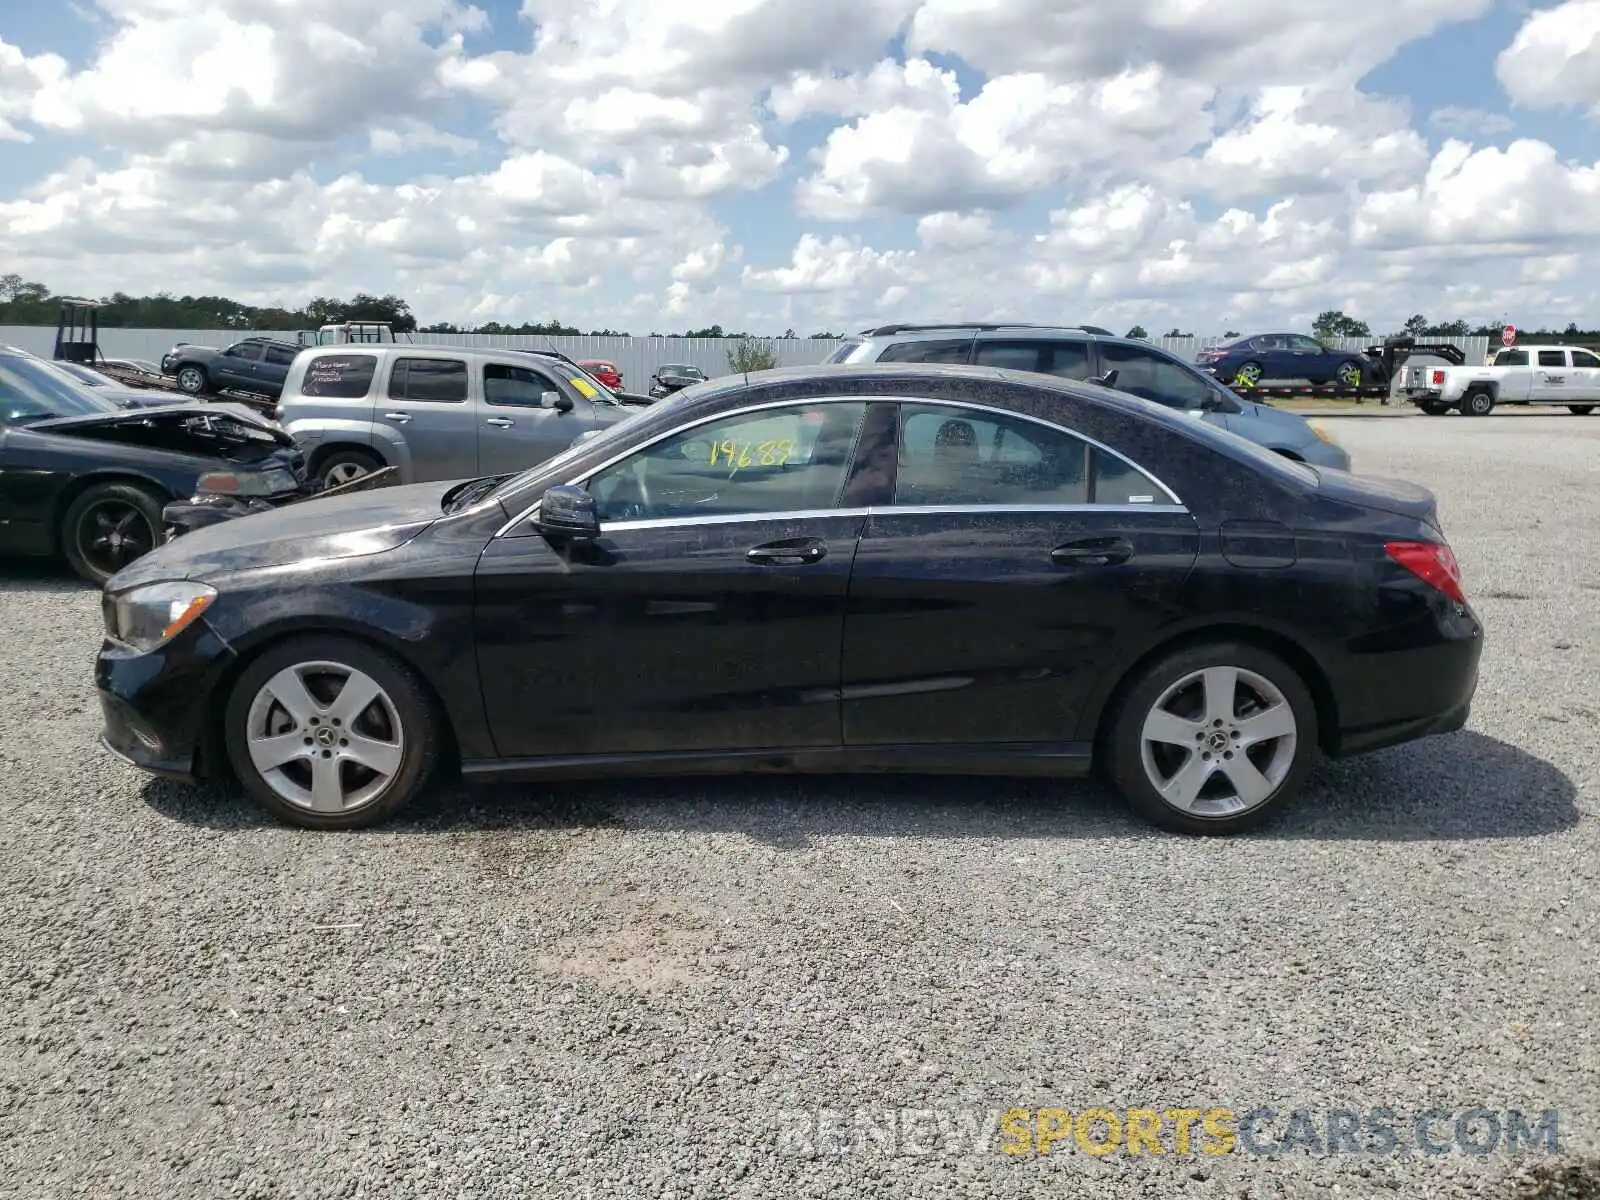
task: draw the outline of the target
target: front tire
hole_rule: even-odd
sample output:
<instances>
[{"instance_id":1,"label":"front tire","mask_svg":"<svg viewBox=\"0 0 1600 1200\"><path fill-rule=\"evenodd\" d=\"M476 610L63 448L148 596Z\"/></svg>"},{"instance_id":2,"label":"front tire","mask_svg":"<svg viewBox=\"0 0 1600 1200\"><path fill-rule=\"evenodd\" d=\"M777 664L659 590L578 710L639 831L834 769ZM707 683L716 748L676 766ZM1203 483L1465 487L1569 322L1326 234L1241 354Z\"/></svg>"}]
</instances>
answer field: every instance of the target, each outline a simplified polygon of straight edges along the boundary
<instances>
[{"instance_id":1,"label":"front tire","mask_svg":"<svg viewBox=\"0 0 1600 1200\"><path fill-rule=\"evenodd\" d=\"M123 483L107 483L89 487L74 500L63 515L60 536L61 551L76 574L100 588L121 569L155 548L163 539L162 500L139 486Z\"/></svg>"},{"instance_id":2,"label":"front tire","mask_svg":"<svg viewBox=\"0 0 1600 1200\"><path fill-rule=\"evenodd\" d=\"M1592 405L1568 405L1569 411L1575 415L1584 416L1588 415L1593 411L1596 406Z\"/></svg>"},{"instance_id":3,"label":"front tire","mask_svg":"<svg viewBox=\"0 0 1600 1200\"><path fill-rule=\"evenodd\" d=\"M383 465L376 455L359 449L344 449L331 452L318 461L314 474L314 485L317 492L343 485L382 469Z\"/></svg>"},{"instance_id":4,"label":"front tire","mask_svg":"<svg viewBox=\"0 0 1600 1200\"><path fill-rule=\"evenodd\" d=\"M425 788L441 746L441 720L416 674L392 655L354 639L321 635L297 638L268 650L245 669L229 695L224 718L224 738L229 760L238 779L264 809L286 823L315 830L356 829L391 819Z\"/></svg>"},{"instance_id":5,"label":"front tire","mask_svg":"<svg viewBox=\"0 0 1600 1200\"><path fill-rule=\"evenodd\" d=\"M1217 641L1181 649L1143 670L1120 700L1110 722L1106 744L1110 777L1128 804L1160 828L1203 836L1230 834L1260 825L1299 790L1316 757L1317 712L1308 688L1296 672L1276 656L1246 643Z\"/></svg>"},{"instance_id":6,"label":"front tire","mask_svg":"<svg viewBox=\"0 0 1600 1200\"><path fill-rule=\"evenodd\" d=\"M178 388L186 394L195 396L202 395L212 390L207 372L203 367L193 364L186 364L178 369L175 377Z\"/></svg>"}]
</instances>

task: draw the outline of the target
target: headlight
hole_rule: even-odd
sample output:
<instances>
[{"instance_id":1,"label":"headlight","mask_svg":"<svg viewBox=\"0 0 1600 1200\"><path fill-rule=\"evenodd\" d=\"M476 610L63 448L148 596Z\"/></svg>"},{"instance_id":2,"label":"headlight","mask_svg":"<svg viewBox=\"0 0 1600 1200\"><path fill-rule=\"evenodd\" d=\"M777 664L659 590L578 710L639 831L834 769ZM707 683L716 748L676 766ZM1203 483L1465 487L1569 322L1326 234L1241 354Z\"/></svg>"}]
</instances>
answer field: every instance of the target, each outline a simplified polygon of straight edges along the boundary
<instances>
[{"instance_id":1,"label":"headlight","mask_svg":"<svg viewBox=\"0 0 1600 1200\"><path fill-rule=\"evenodd\" d=\"M216 590L203 584L185 581L167 581L137 587L115 596L106 596L108 633L116 640L140 651L153 649L175 636L199 618L217 596Z\"/></svg>"},{"instance_id":2,"label":"headlight","mask_svg":"<svg viewBox=\"0 0 1600 1200\"><path fill-rule=\"evenodd\" d=\"M295 490L299 485L290 469L282 467L273 467L263 470L249 470L208 472L199 478L195 493L210 493L245 497L256 496L269 496Z\"/></svg>"},{"instance_id":3,"label":"headlight","mask_svg":"<svg viewBox=\"0 0 1600 1200\"><path fill-rule=\"evenodd\" d=\"M1332 433L1324 426L1320 423L1315 421L1309 421L1308 424L1313 432L1319 439L1328 444L1337 446L1340 444Z\"/></svg>"}]
</instances>

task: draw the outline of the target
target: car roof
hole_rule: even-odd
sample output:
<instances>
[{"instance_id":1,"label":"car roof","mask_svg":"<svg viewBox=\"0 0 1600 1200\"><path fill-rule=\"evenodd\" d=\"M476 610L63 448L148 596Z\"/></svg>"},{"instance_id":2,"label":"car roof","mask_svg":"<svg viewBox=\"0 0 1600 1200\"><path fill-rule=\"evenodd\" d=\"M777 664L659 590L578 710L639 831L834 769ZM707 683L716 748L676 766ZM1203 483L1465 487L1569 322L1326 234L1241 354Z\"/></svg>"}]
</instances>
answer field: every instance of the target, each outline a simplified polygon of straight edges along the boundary
<instances>
[{"instance_id":1,"label":"car roof","mask_svg":"<svg viewBox=\"0 0 1600 1200\"><path fill-rule=\"evenodd\" d=\"M1055 325L1014 322L946 322L942 323L900 323L877 326L862 331L854 336L865 339L911 334L947 335L960 334L972 336L981 333L1020 331L1035 333L1086 334L1097 337L1115 337L1110 330L1091 325Z\"/></svg>"}]
</instances>

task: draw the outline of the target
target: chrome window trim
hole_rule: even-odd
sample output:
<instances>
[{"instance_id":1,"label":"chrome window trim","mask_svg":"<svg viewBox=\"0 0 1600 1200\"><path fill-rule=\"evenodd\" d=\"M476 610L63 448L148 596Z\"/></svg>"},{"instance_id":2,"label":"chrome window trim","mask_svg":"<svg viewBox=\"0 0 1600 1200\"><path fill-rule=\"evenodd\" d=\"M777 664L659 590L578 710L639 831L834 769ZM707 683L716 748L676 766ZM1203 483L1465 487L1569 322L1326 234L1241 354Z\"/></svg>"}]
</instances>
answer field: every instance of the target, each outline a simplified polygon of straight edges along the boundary
<instances>
[{"instance_id":1,"label":"chrome window trim","mask_svg":"<svg viewBox=\"0 0 1600 1200\"><path fill-rule=\"evenodd\" d=\"M828 403L888 403L953 408L1031 422L1079 440L1121 462L1148 479L1173 502L1169 505L1121 505L1033 506L998 505L881 507L877 509L807 510L810 515L905 512L1136 511L1188 512L1187 506L1164 481L1123 454L1089 436L1040 417L990 405L961 401L902 396L835 395L822 397L764 402L699 418L673 428L605 460L581 474L565 481L565 486L581 486L606 469L669 438L712 422L774 409ZM496 531L496 539L525 523L539 507L537 499ZM687 520L710 523L721 518L663 518L623 524L680 524ZM725 520L776 519L775 514L750 514L728 515ZM616 522L601 529L617 527Z\"/></svg>"},{"instance_id":2,"label":"chrome window trim","mask_svg":"<svg viewBox=\"0 0 1600 1200\"><path fill-rule=\"evenodd\" d=\"M914 515L1087 514L1116 513L1139 513L1188 514L1184 506L1128 504L1106 505L998 505L975 505L877 506L853 508L821 509L657 518L601 523L601 533L622 532L653 528L688 527L755 522L777 523L787 520L813 520L846 517L890 517Z\"/></svg>"}]
</instances>

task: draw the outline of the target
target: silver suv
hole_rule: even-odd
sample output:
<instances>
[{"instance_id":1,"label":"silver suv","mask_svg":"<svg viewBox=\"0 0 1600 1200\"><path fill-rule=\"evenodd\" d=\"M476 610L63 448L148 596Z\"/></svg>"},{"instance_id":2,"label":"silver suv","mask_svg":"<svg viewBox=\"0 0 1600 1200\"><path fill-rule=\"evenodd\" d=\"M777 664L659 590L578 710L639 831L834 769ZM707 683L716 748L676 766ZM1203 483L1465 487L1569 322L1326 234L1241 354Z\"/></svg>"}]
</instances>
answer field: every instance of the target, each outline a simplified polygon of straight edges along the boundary
<instances>
[{"instance_id":1,"label":"silver suv","mask_svg":"<svg viewBox=\"0 0 1600 1200\"><path fill-rule=\"evenodd\" d=\"M1061 327L1014 324L896 324L869 329L848 340L828 357L827 363L907 362L930 363L965 363L1093 381L1189 413L1291 459L1319 466L1349 471L1350 456L1321 425L1290 412L1242 399L1183 359L1140 340L1122 338L1094 326Z\"/></svg>"},{"instance_id":2,"label":"silver suv","mask_svg":"<svg viewBox=\"0 0 1600 1200\"><path fill-rule=\"evenodd\" d=\"M326 346L302 351L291 366L275 416L305 454L309 476L318 487L338 485L386 467L394 467L400 483L481 477L521 471L559 453L587 433L607 427L634 412L580 368L561 357L537 352L404 344Z\"/></svg>"}]
</instances>

